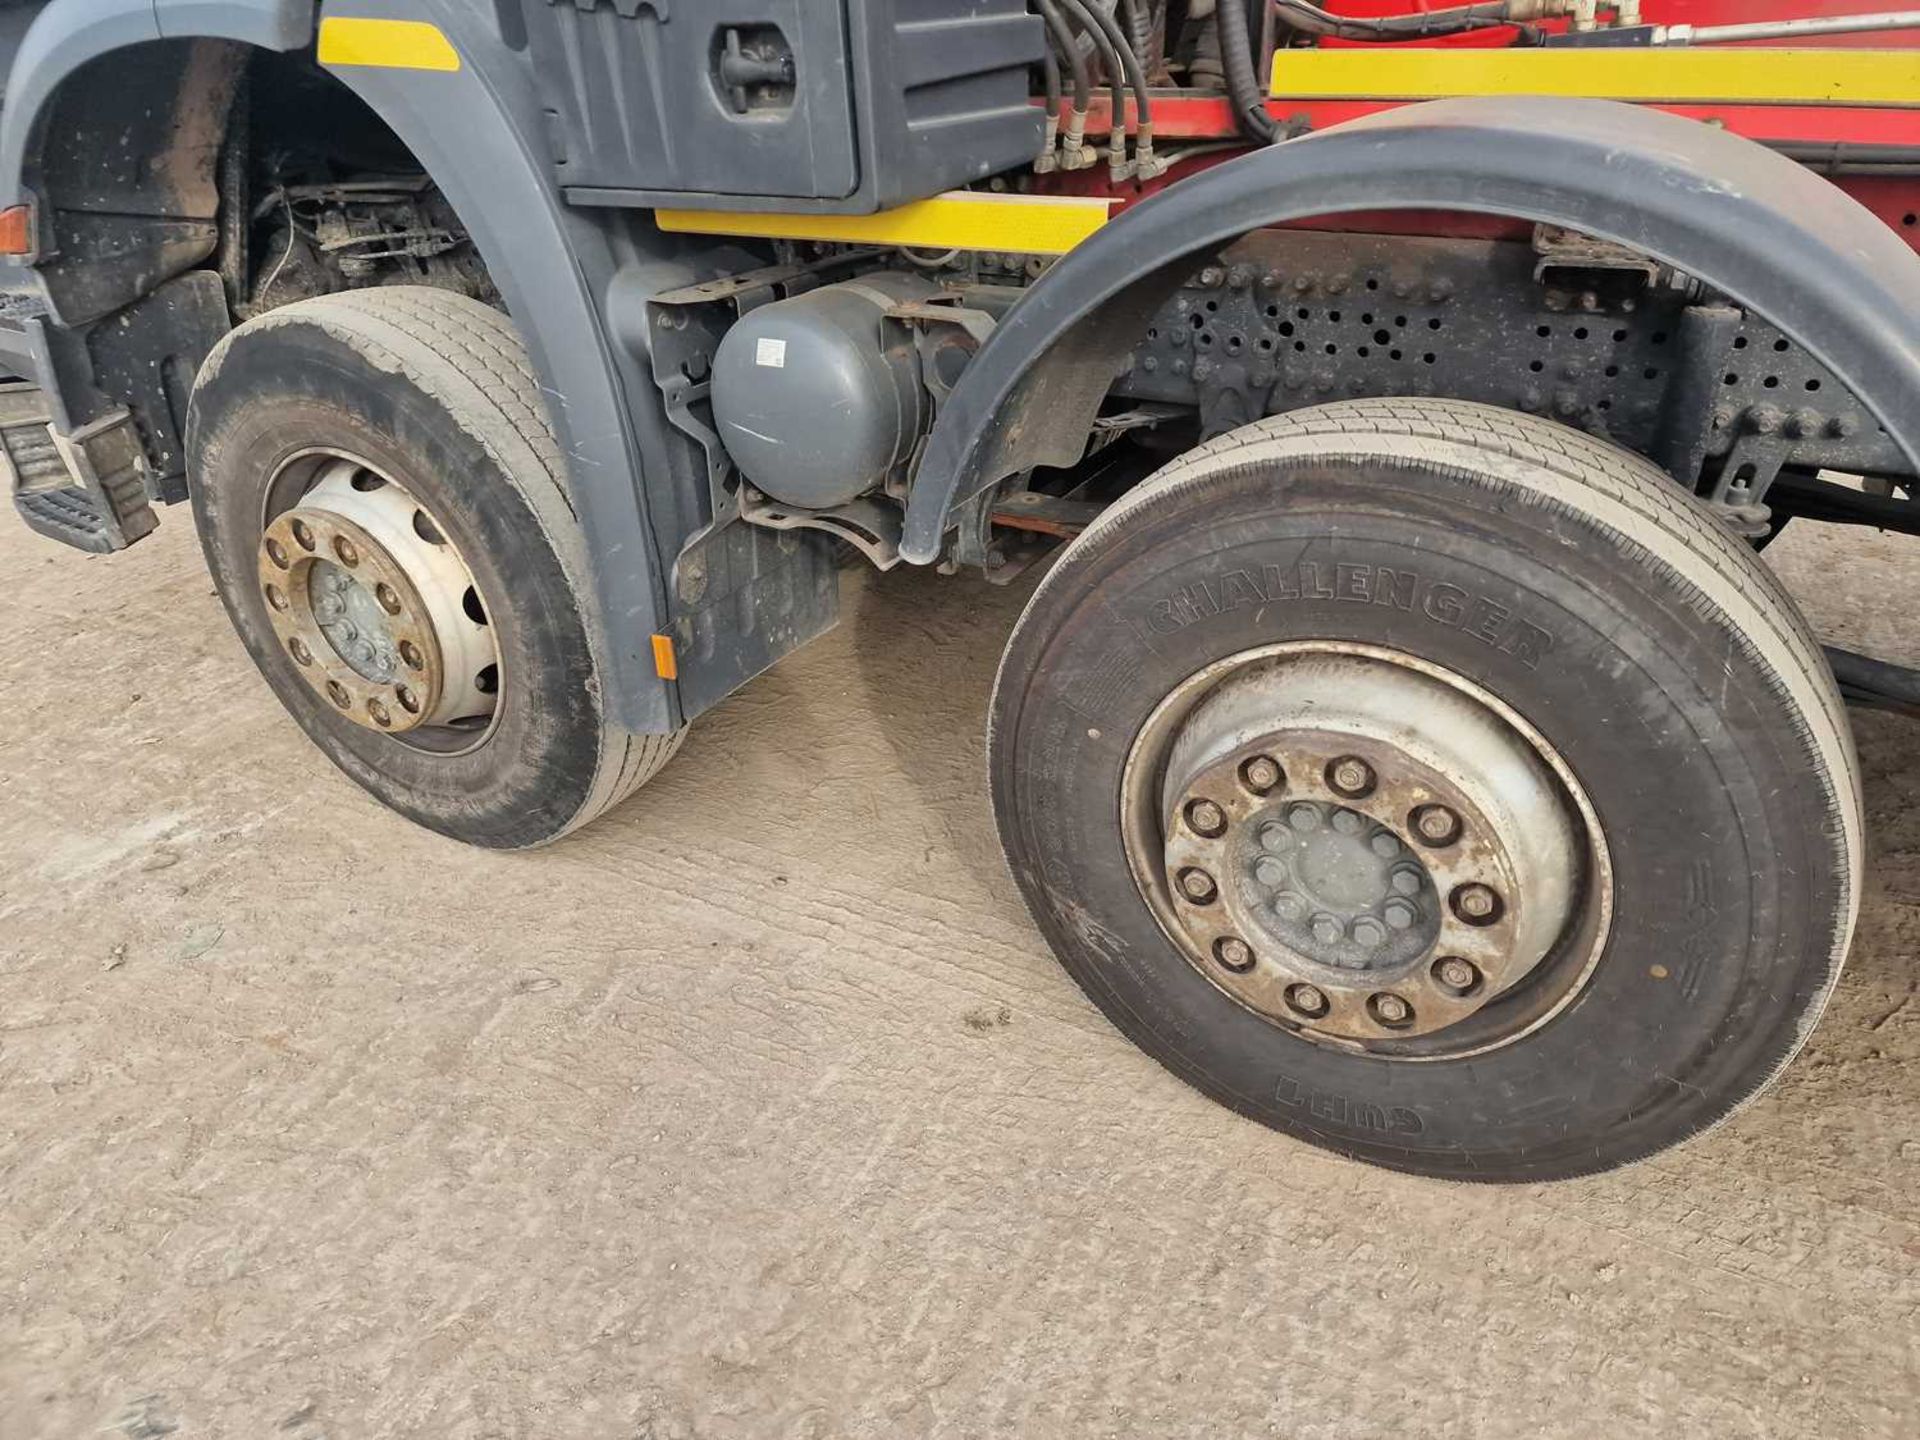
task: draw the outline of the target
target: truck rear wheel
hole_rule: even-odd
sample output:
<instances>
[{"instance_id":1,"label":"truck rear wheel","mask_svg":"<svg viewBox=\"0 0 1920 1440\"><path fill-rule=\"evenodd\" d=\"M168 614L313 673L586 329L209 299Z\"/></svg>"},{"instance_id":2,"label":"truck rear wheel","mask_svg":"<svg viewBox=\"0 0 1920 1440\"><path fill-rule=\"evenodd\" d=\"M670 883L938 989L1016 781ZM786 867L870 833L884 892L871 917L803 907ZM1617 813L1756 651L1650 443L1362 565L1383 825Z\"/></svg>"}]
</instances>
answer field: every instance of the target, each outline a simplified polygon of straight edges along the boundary
<instances>
[{"instance_id":1,"label":"truck rear wheel","mask_svg":"<svg viewBox=\"0 0 1920 1440\"><path fill-rule=\"evenodd\" d=\"M599 814L652 776L676 749L679 736L632 736L604 719L595 647L585 616L583 543L560 481L562 463L525 356L507 318L475 301L435 289L394 287L313 299L276 310L235 329L210 356L193 395L189 438L192 499L203 550L231 620L271 688L312 740L348 775L391 808L434 830L477 845L512 849L548 842Z\"/></svg>"},{"instance_id":2,"label":"truck rear wheel","mask_svg":"<svg viewBox=\"0 0 1920 1440\"><path fill-rule=\"evenodd\" d=\"M1554 423L1454 402L1370 401L1327 406L1253 424L1182 457L1101 516L1039 586L1010 643L995 690L990 744L996 814L1013 871L1039 924L1069 971L1123 1031L1177 1074L1245 1114L1319 1145L1393 1168L1464 1179L1519 1181L1569 1177L1642 1158L1710 1127L1763 1088L1799 1049L1837 979L1858 905L1862 818L1849 731L1821 654L1769 572L1701 506L1639 458Z\"/></svg>"}]
</instances>

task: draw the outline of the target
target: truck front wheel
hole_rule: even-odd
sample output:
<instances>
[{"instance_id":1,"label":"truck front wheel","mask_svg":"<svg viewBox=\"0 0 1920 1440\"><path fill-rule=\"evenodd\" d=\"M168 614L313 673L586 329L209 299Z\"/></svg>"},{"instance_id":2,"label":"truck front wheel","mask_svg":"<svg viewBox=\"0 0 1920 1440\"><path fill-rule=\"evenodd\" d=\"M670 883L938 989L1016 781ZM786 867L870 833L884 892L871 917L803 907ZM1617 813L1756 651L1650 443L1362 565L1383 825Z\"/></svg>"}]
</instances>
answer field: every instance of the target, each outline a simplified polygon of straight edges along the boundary
<instances>
[{"instance_id":1,"label":"truck front wheel","mask_svg":"<svg viewBox=\"0 0 1920 1440\"><path fill-rule=\"evenodd\" d=\"M674 752L679 736L634 736L605 721L593 635L586 619L581 535L561 485L562 463L524 353L506 318L478 302L435 289L394 287L313 299L276 310L235 329L206 362L191 400L189 462L195 520L212 576L241 639L278 698L324 754L383 803L431 829L483 847L518 848L550 841L601 812L647 780Z\"/></svg>"},{"instance_id":2,"label":"truck front wheel","mask_svg":"<svg viewBox=\"0 0 1920 1440\"><path fill-rule=\"evenodd\" d=\"M1180 459L1102 515L1039 586L1010 643L993 699L991 749L996 813L1015 877L1063 964L1123 1031L1177 1074L1249 1116L1328 1148L1398 1169L1464 1179L1523 1181L1575 1176L1646 1156L1711 1126L1765 1086L1801 1046L1838 977L1859 900L1862 818L1849 732L1821 654L1770 574L1704 508L1635 456L1548 422L1466 403L1373 400L1329 406L1252 424Z\"/></svg>"}]
</instances>

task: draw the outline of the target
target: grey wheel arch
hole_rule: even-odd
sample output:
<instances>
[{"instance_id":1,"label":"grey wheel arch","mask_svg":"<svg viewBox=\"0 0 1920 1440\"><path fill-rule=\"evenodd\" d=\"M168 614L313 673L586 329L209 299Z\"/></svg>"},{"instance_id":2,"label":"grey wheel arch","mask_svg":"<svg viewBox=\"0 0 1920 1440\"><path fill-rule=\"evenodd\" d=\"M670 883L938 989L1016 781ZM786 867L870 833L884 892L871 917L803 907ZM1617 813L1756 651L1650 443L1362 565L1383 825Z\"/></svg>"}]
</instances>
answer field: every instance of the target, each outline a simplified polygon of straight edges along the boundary
<instances>
[{"instance_id":1,"label":"grey wheel arch","mask_svg":"<svg viewBox=\"0 0 1920 1440\"><path fill-rule=\"evenodd\" d=\"M956 385L932 432L910 497L901 554L917 564L937 559L954 509L996 481L1036 464L1072 464L1119 357L1194 261L1250 231L1294 220L1361 211L1450 209L1552 223L1618 242L1677 267L1760 313L1840 377L1920 469L1920 258L1880 221L1827 181L1759 144L1660 111L1608 101L1537 98L1466 98L1409 106L1240 157L1199 174L1131 208L1055 265L1010 311Z\"/></svg>"},{"instance_id":2,"label":"grey wheel arch","mask_svg":"<svg viewBox=\"0 0 1920 1440\"><path fill-rule=\"evenodd\" d=\"M600 225L562 203L543 149L541 111L524 59L502 42L492 8L451 0L404 0L377 7L379 19L422 19L439 27L463 58L457 72L342 66L330 72L365 101L411 150L460 215L519 328L568 461L570 501L588 539L598 623L606 640L609 717L635 733L669 733L680 726L678 698L653 665L650 635L665 628L665 591L644 488L644 457L664 455L667 426L644 362L611 342L599 303L622 262ZM75 0L55 0L32 24L12 67L0 132L0 204L26 196L25 172L58 87L88 62L127 47L168 39L226 39L284 52L301 49L315 38L315 16L372 10L351 0Z\"/></svg>"}]
</instances>

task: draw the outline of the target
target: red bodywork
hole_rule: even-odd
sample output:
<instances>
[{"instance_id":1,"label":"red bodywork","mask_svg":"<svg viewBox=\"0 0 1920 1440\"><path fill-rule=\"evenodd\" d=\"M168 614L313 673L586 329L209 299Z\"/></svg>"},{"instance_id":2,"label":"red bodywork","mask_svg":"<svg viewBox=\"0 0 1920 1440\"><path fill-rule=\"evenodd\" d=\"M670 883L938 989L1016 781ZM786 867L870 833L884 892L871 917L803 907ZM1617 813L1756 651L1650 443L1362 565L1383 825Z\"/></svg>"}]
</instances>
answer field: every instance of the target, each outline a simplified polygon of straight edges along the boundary
<instances>
[{"instance_id":1,"label":"red bodywork","mask_svg":"<svg viewBox=\"0 0 1920 1440\"><path fill-rule=\"evenodd\" d=\"M1920 96L1913 108L1800 105L1666 105L1671 112L1723 125L1728 131L1775 144L1843 146L1868 156L1876 146L1920 150ZM1859 0L1643 0L1642 13L1646 23L1696 26L1876 13L1888 7ZM1190 143L1229 140L1237 135L1226 98L1170 90L1153 97L1155 146L1171 153ZM1833 182L1867 207L1920 251L1920 178L1841 175ZM1111 195L1122 204L1145 196L1195 169L1228 157L1216 151L1183 164L1150 185L1110 186L1103 167L1050 177L1049 189L1070 193ZM1268 106L1276 118L1322 129L1398 106L1397 101L1279 101ZM1826 46L1861 49L1920 48L1920 29L1770 42L1800 48ZM1323 0L1323 8L1358 18L1444 8L1454 0ZM1386 223L1364 217L1344 217L1337 228L1463 234L1462 216L1421 224L1401 215ZM1424 46L1503 46L1512 43L1516 32L1506 28L1417 43ZM1098 92L1088 126L1088 135L1105 134L1112 123L1105 90ZM1501 221L1466 225L1465 233L1500 234L1509 229ZM1327 41L1336 46L1359 42Z\"/></svg>"}]
</instances>

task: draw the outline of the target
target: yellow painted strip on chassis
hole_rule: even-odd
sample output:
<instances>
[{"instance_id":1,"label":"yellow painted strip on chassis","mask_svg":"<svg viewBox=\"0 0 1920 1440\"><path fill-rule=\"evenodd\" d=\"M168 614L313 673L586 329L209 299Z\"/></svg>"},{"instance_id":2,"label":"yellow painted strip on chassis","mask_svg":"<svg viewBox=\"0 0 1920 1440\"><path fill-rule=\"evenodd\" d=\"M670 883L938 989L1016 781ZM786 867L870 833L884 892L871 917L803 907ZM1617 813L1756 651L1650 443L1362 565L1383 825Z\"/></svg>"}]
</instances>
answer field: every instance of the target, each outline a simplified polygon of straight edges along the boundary
<instances>
[{"instance_id":1,"label":"yellow painted strip on chassis","mask_svg":"<svg viewBox=\"0 0 1920 1440\"><path fill-rule=\"evenodd\" d=\"M318 35L317 59L324 66L359 66L453 72L461 70L460 56L442 32L429 22L337 16L323 18Z\"/></svg>"},{"instance_id":2,"label":"yellow painted strip on chassis","mask_svg":"<svg viewBox=\"0 0 1920 1440\"><path fill-rule=\"evenodd\" d=\"M1636 49L1576 48L1572 49L1373 48L1281 50L1273 58L1272 95L1289 99L1420 99L1482 95L1544 95L1641 101L1920 106L1920 50L1714 48Z\"/></svg>"},{"instance_id":3,"label":"yellow painted strip on chassis","mask_svg":"<svg viewBox=\"0 0 1920 1440\"><path fill-rule=\"evenodd\" d=\"M826 215L670 209L655 211L659 227L672 232L826 241L936 249L1003 251L1025 254L1065 254L1107 223L1110 202L1099 198L1022 196L955 191L870 215Z\"/></svg>"}]
</instances>

